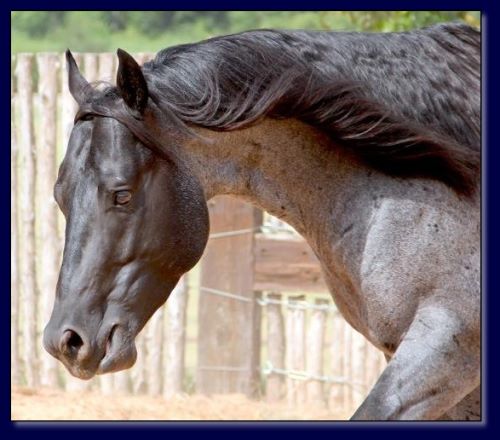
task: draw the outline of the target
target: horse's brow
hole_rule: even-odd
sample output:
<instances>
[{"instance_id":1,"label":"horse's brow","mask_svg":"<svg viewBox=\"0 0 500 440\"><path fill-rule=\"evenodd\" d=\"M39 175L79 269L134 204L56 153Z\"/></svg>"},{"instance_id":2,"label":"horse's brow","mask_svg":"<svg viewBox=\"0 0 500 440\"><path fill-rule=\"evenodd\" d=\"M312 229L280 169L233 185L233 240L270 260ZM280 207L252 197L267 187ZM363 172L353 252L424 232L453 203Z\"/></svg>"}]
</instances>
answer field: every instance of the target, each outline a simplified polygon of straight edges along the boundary
<instances>
[{"instance_id":1,"label":"horse's brow","mask_svg":"<svg viewBox=\"0 0 500 440\"><path fill-rule=\"evenodd\" d=\"M101 180L105 182L110 185L124 185L128 183L133 176L135 174L130 166L125 164L118 164L113 161L108 161L108 163L104 165L102 163L99 167L99 173Z\"/></svg>"}]
</instances>

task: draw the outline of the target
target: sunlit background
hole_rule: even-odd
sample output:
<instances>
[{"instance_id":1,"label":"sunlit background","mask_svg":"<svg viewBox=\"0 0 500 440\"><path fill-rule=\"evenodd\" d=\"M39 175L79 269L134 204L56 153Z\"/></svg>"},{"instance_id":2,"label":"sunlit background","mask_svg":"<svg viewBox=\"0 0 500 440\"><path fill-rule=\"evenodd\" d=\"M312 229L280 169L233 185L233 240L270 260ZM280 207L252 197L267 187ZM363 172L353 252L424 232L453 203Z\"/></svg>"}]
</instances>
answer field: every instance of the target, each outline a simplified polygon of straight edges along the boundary
<instances>
[{"instance_id":1,"label":"sunlit background","mask_svg":"<svg viewBox=\"0 0 500 440\"><path fill-rule=\"evenodd\" d=\"M200 264L185 277L177 295L161 308L137 338L139 357L133 369L83 382L71 377L58 362L48 356L42 348L41 335L52 306L64 237L64 220L53 200L52 189L73 123L76 104L68 93L63 51L71 48L87 80L113 80L116 70L116 49L120 47L134 54L142 63L167 46L197 41L214 36L261 28L400 32L441 22L462 21L479 28L480 16L478 11L313 12L259 11L13 11L12 16L12 79L11 220L12 230L11 323L12 419L346 419L361 402L386 364L383 356L345 322L337 311L323 283L317 261L301 238L286 224L239 201L223 198L210 203L212 232L207 251ZM245 294L251 301L239 302L234 296ZM243 321L247 308L252 306L251 319ZM244 329L253 324L250 342ZM251 346L260 354L250 361ZM253 371L250 379L244 374Z\"/></svg>"}]
</instances>

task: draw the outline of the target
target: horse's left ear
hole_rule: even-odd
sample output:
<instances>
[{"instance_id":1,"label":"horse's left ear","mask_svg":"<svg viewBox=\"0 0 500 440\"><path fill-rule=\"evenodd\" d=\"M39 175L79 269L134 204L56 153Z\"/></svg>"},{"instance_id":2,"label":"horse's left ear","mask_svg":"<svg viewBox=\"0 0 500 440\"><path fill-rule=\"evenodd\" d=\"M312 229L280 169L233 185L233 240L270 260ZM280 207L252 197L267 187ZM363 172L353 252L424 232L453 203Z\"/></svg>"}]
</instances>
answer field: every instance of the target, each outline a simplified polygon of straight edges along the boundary
<instances>
[{"instance_id":1,"label":"horse's left ear","mask_svg":"<svg viewBox=\"0 0 500 440\"><path fill-rule=\"evenodd\" d=\"M85 102L86 96L86 92L89 87L89 83L87 81L80 72L73 56L68 48L66 52L66 61L68 73L68 84L70 92L73 97L80 106Z\"/></svg>"},{"instance_id":2,"label":"horse's left ear","mask_svg":"<svg viewBox=\"0 0 500 440\"><path fill-rule=\"evenodd\" d=\"M148 90L146 81L140 67L133 57L122 49L118 49L117 53L119 60L119 65L117 75L117 84L118 90L123 99L132 112L137 116L139 116L143 114L147 104L148 96Z\"/></svg>"}]
</instances>

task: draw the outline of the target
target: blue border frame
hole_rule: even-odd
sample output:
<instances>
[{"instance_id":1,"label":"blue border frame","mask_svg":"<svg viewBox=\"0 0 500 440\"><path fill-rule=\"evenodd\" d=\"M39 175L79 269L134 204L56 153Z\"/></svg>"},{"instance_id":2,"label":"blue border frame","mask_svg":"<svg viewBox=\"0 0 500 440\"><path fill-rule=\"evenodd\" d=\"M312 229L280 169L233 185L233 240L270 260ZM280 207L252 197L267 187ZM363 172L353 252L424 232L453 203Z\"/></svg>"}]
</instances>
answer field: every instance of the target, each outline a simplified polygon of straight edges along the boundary
<instances>
[{"instance_id":1,"label":"blue border frame","mask_svg":"<svg viewBox=\"0 0 500 440\"><path fill-rule=\"evenodd\" d=\"M497 323L494 314L499 308L495 306L498 301L499 283L494 271L498 266L495 256L499 241L499 231L494 227L500 224L494 202L498 183L498 173L495 168L500 163L498 159L500 144L494 121L499 119L495 104L500 101L497 70L498 48L495 43L499 40L498 15L493 1L480 0L472 1L413 0L405 2L390 0L376 2L349 0L328 1L312 0L301 2L291 0L284 2L259 0L238 2L237 6L221 1L207 3L186 0L176 6L174 1L163 4L147 1L140 2L143 10L171 9L197 10L373 10L481 10L483 14L483 133L483 221L482 225L483 247L482 273L483 279L483 380L487 385L483 389L483 423L435 423L421 422L395 423L297 422L234 422L230 423L216 422L40 422L11 423L10 418L10 365L6 360L0 365L5 371L0 375L3 395L1 426L3 433L9 437L35 434L34 431L43 431L45 435L66 434L70 429L72 438L88 437L87 430L118 431L120 436L127 434L135 436L142 429L153 431L189 429L194 433L210 431L219 435L224 431L238 430L238 435L253 435L253 429L271 431L287 429L287 435L297 432L300 436L305 429L336 430L345 430L352 434L364 436L366 429L375 429L377 434L392 435L408 434L421 435L420 429L425 429L425 434L440 435L446 431L453 431L452 436L488 435L499 430L495 407L496 393L499 389L494 346ZM73 10L137 10L137 3L130 0L100 2L93 0L70 2L55 1L42 3L31 0L18 2L6 1L1 3L0 28L4 54L10 54L10 10L66 10L70 5ZM10 80L10 59L2 70L3 82L1 103L6 115L10 113L10 100L7 85ZM10 277L7 273L11 250L4 246L2 254L5 285ZM10 124L6 117L0 121L4 126L2 132L6 145L10 145ZM5 214L0 217L3 224L1 230L5 237L4 242L10 241L7 235L10 218ZM10 168L0 174L5 194L10 185ZM2 296L4 314L10 309L10 297L5 292ZM1 152L5 159L2 163L7 167L10 160L10 153L5 146ZM10 334L10 320L6 316L2 321L5 335ZM5 207L10 196L5 198Z\"/></svg>"}]
</instances>

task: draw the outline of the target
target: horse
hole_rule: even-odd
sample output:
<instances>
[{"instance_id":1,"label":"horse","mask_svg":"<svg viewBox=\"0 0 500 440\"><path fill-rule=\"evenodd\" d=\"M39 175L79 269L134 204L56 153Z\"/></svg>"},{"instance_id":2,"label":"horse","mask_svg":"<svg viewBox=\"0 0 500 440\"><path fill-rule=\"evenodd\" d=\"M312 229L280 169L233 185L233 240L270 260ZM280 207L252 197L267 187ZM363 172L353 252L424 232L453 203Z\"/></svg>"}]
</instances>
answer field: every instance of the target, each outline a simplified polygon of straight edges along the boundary
<instances>
[{"instance_id":1,"label":"horse","mask_svg":"<svg viewBox=\"0 0 500 440\"><path fill-rule=\"evenodd\" d=\"M234 195L250 202L292 225L306 240L318 258L336 306L347 321L387 356L388 366L350 420L477 420L481 418L480 385L480 32L462 23L444 23L417 30L391 33L255 30L167 48L141 67L129 53L119 48L116 85L89 84L80 72L70 50L66 52L69 90L79 106L65 155L54 188L54 196L66 219L65 244L53 310L42 339L46 350L62 362L71 374L82 379L131 367L137 358L134 340L149 318L166 300L181 276L195 265L204 251L210 227L206 201L219 194Z\"/></svg>"}]
</instances>

